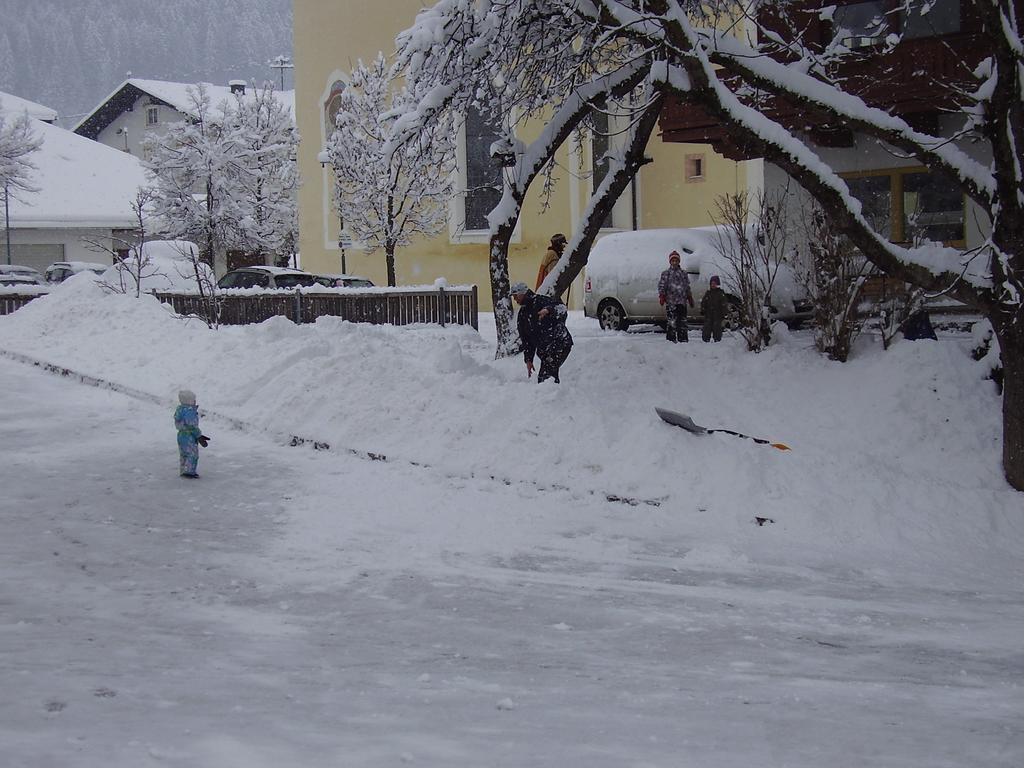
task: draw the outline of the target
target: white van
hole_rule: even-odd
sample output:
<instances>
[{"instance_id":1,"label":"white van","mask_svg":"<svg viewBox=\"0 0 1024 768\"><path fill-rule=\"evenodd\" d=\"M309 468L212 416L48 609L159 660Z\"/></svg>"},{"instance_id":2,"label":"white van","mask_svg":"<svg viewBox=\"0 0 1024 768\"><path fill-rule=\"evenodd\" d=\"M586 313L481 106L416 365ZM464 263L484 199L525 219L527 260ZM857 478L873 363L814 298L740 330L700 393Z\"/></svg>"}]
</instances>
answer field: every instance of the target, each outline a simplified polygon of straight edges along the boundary
<instances>
[{"instance_id":1,"label":"white van","mask_svg":"<svg viewBox=\"0 0 1024 768\"><path fill-rule=\"evenodd\" d=\"M681 254L682 266L688 273L695 305L688 317L699 317L701 299L708 288L710 277L718 274L725 294L735 297L731 283L731 266L719 251L720 233L726 230L712 227L641 230L609 234L597 241L591 251L586 268L584 313L588 317L598 318L602 330L625 330L630 324L647 323L665 324L666 311L659 303L657 286L661 273L669 267L668 256L674 250ZM795 324L812 316L812 308L788 265L783 264L778 271L770 301L772 318ZM733 303L738 309L739 301L734 298Z\"/></svg>"}]
</instances>

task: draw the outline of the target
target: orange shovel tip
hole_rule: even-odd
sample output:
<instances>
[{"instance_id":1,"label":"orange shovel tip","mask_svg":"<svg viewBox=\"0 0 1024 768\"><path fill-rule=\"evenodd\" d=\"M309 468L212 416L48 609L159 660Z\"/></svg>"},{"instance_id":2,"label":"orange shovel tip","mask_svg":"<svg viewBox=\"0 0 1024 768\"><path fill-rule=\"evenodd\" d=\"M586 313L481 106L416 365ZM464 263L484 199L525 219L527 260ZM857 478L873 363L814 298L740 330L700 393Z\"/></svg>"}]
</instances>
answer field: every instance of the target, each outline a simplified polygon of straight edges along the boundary
<instances>
[{"instance_id":1,"label":"orange shovel tip","mask_svg":"<svg viewBox=\"0 0 1024 768\"><path fill-rule=\"evenodd\" d=\"M790 451L791 449L790 447L782 443L771 443L770 445L775 448L784 451Z\"/></svg>"}]
</instances>

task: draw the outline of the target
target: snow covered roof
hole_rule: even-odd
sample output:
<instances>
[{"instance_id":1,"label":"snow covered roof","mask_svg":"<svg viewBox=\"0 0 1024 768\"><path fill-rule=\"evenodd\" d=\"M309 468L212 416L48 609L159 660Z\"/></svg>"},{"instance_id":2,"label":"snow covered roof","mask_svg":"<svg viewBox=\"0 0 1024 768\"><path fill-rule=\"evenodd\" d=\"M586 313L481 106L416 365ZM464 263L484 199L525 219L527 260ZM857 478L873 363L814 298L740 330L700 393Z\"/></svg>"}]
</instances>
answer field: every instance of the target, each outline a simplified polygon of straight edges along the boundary
<instances>
[{"instance_id":1,"label":"snow covered roof","mask_svg":"<svg viewBox=\"0 0 1024 768\"><path fill-rule=\"evenodd\" d=\"M188 90L198 84L132 78L125 81L100 103L98 107L75 126L74 132L93 139L107 126L134 103L140 96L147 95L185 115L195 116ZM231 87L204 83L213 107L233 97ZM295 90L275 91L276 98L294 115ZM247 95L252 94L252 88L247 86Z\"/></svg>"},{"instance_id":2,"label":"snow covered roof","mask_svg":"<svg viewBox=\"0 0 1024 768\"><path fill-rule=\"evenodd\" d=\"M12 228L78 228L82 227L125 228L133 226L135 218L130 206L139 187L148 183L141 163L133 156L98 143L56 126L37 121L32 124L36 134L42 136L42 146L29 157L37 168L28 181L40 191L25 194L21 200L12 195L10 203L10 223Z\"/></svg>"},{"instance_id":3,"label":"snow covered roof","mask_svg":"<svg viewBox=\"0 0 1024 768\"><path fill-rule=\"evenodd\" d=\"M30 117L48 123L54 123L58 118L58 112L48 107L8 93L0 91L0 108L4 113L20 115L27 112Z\"/></svg>"}]
</instances>

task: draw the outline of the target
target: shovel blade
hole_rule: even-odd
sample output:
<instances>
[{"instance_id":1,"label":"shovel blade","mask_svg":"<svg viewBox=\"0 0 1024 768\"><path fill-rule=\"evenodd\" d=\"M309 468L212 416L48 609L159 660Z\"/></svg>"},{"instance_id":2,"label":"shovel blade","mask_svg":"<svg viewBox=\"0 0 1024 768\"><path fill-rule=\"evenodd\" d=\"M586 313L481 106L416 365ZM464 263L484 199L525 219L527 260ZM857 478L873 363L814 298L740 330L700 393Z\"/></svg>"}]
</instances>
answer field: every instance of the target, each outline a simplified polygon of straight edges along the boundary
<instances>
[{"instance_id":1,"label":"shovel blade","mask_svg":"<svg viewBox=\"0 0 1024 768\"><path fill-rule=\"evenodd\" d=\"M694 434L704 434L708 431L703 427L698 425L687 415L666 409L656 407L655 409L659 417L667 423L680 427Z\"/></svg>"}]
</instances>

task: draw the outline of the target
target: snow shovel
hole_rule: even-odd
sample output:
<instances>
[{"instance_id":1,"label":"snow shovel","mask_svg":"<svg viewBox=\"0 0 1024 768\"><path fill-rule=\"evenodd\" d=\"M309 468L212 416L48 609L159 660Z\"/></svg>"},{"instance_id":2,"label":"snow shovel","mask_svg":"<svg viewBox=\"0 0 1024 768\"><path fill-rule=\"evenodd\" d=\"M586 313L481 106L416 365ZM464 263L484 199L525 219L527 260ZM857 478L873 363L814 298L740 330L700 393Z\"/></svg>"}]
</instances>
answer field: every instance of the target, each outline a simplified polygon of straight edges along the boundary
<instances>
[{"instance_id":1,"label":"snow shovel","mask_svg":"<svg viewBox=\"0 0 1024 768\"><path fill-rule=\"evenodd\" d=\"M661 419L668 423L682 428L694 434L709 434L718 432L752 440L756 443L767 445L783 451L791 450L787 445L747 435L726 429L719 428L709 429L697 424L687 415L666 409L655 407L657 413Z\"/></svg>"}]
</instances>

